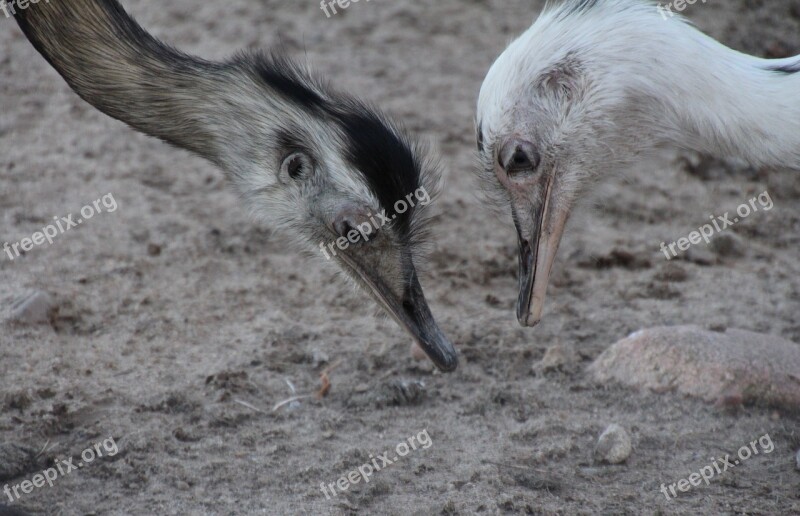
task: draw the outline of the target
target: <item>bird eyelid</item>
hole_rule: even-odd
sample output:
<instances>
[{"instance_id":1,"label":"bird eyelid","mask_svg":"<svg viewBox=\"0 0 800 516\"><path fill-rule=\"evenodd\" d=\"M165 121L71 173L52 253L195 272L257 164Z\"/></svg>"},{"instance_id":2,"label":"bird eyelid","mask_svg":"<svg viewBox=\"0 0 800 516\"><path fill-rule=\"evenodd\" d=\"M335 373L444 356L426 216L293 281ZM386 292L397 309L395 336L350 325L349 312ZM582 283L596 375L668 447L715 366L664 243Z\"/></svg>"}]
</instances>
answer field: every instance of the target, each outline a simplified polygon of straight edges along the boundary
<instances>
[{"instance_id":1,"label":"bird eyelid","mask_svg":"<svg viewBox=\"0 0 800 516\"><path fill-rule=\"evenodd\" d=\"M311 141L302 129L298 128L288 127L277 131L273 144L274 146L274 151L280 159L278 165L282 171L286 164L286 160L295 154L303 156L308 160L309 166L314 167L315 163L314 154L308 146L306 142Z\"/></svg>"},{"instance_id":2,"label":"bird eyelid","mask_svg":"<svg viewBox=\"0 0 800 516\"><path fill-rule=\"evenodd\" d=\"M314 171L315 165L313 160L308 153L301 151L294 151L285 155L280 166L279 176L283 178L287 178L294 181L302 181L308 179Z\"/></svg>"}]
</instances>

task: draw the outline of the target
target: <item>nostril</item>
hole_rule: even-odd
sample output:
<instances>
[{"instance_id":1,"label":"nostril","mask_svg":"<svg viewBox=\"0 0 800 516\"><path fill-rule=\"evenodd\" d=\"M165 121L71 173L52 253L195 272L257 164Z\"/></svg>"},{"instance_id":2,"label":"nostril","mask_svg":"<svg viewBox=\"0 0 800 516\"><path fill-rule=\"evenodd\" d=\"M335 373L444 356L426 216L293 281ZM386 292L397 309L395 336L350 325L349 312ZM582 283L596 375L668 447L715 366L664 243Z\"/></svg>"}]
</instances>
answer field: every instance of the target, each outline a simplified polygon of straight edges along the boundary
<instances>
[{"instance_id":1,"label":"nostril","mask_svg":"<svg viewBox=\"0 0 800 516\"><path fill-rule=\"evenodd\" d=\"M517 139L513 139L506 143L502 148L498 157L500 166L508 173L529 171L533 171L538 167L540 159L538 153L532 143Z\"/></svg>"},{"instance_id":2,"label":"nostril","mask_svg":"<svg viewBox=\"0 0 800 516\"><path fill-rule=\"evenodd\" d=\"M352 231L357 229L353 221L347 218L343 218L341 219L337 219L334 223L334 229L337 235L341 237L346 237Z\"/></svg>"},{"instance_id":3,"label":"nostril","mask_svg":"<svg viewBox=\"0 0 800 516\"><path fill-rule=\"evenodd\" d=\"M337 236L346 238L353 244L363 241L368 241L376 236L379 230L372 223L370 217L370 211L364 207L358 207L346 206L339 212L329 226Z\"/></svg>"},{"instance_id":4,"label":"nostril","mask_svg":"<svg viewBox=\"0 0 800 516\"><path fill-rule=\"evenodd\" d=\"M511 162L515 166L519 167L526 166L530 166L531 164L530 158L528 157L522 149L518 148L512 157Z\"/></svg>"}]
</instances>

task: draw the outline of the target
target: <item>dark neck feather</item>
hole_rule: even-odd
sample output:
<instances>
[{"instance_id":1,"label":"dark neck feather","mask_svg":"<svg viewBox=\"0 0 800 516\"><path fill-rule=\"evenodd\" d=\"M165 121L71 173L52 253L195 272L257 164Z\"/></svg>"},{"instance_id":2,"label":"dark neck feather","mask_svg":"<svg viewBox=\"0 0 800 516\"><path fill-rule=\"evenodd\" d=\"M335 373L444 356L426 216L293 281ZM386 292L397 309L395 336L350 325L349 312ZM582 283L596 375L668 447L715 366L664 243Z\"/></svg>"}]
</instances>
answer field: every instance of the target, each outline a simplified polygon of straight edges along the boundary
<instances>
[{"instance_id":1,"label":"dark neck feather","mask_svg":"<svg viewBox=\"0 0 800 516\"><path fill-rule=\"evenodd\" d=\"M207 86L213 82L219 66L181 53L156 40L138 25L124 10L116 0L57 0L49 3L41 2L16 11L15 16L22 30L35 47L64 78L73 90L86 101L108 115L124 122L138 130L211 159L212 136L202 122Z\"/></svg>"},{"instance_id":2,"label":"dark neck feather","mask_svg":"<svg viewBox=\"0 0 800 516\"><path fill-rule=\"evenodd\" d=\"M423 183L423 166L416 144L377 110L345 95L338 94L285 57L255 53L241 54L228 62L214 63L183 54L152 37L130 17L116 0L55 0L31 5L26 10L18 9L15 16L25 35L79 96L106 114L126 123L135 129L201 155L225 169L236 185L248 189L251 183L248 179L277 164L268 146L280 145L280 136L288 131L302 133L302 124L311 117L330 127L331 144L338 144L350 165L362 175L388 213L392 213L394 204L417 191ZM398 223L407 234L411 230L413 209L397 216Z\"/></svg>"}]
</instances>

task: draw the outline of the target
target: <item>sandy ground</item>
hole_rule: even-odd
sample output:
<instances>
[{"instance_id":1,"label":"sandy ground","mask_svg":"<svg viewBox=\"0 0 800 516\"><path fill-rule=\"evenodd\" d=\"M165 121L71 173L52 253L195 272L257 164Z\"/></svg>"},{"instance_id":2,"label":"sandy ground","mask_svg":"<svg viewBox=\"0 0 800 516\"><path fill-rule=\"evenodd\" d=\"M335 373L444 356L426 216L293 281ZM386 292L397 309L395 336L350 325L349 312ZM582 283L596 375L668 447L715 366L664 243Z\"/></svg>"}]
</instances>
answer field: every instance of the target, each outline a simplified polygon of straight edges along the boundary
<instances>
[{"instance_id":1,"label":"sandy ground","mask_svg":"<svg viewBox=\"0 0 800 516\"><path fill-rule=\"evenodd\" d=\"M279 236L250 222L218 171L199 159L135 133L81 102L24 38L14 22L0 16L0 239L13 242L111 192L119 206L16 260L0 259L0 301L6 314L14 298L34 289L52 294L60 310L52 325L0 326L0 442L39 454L24 471L0 483L18 484L49 465L112 437L119 450L22 497L16 504L40 514L596 514L800 514L800 473L794 471L794 452L800 445L799 416L758 408L731 411L672 394L637 393L614 385L594 386L584 369L605 348L639 328L677 324L742 328L800 341L800 175L784 171L749 172L726 166L705 179L688 173L671 150L596 188L594 208L576 216L560 252L544 322L534 330L519 328L512 313L516 292L515 238L508 218L485 209L475 176L473 109L483 75L509 39L527 27L543 3L529 0L380 0L358 4L327 20L316 1L238 0L215 2L126 0L125 4L149 30L188 51L220 59L244 47L270 47L282 42L295 57L307 59L338 86L382 105L440 150L448 170L423 283L440 324L458 346L463 361L457 373L443 376L409 358L407 337L392 322L375 317L372 303L313 262L298 259ZM800 2L792 1L711 0L686 11L701 28L735 48L759 55L800 54ZM668 263L658 251L659 242L675 240L766 189L773 195L775 209L757 213L734 229L744 244L745 255L700 266L701 260ZM658 490L768 434L775 448L670 501ZM388 450L390 459L399 443L427 431L430 442L329 501L320 489ZM599 466L591 458L597 437L611 422L624 426L632 435L634 452L625 465ZM300 395L316 392L325 366L339 361L328 397L272 410L273 405L292 396L289 381ZM549 372L534 367L554 345L575 358Z\"/></svg>"}]
</instances>

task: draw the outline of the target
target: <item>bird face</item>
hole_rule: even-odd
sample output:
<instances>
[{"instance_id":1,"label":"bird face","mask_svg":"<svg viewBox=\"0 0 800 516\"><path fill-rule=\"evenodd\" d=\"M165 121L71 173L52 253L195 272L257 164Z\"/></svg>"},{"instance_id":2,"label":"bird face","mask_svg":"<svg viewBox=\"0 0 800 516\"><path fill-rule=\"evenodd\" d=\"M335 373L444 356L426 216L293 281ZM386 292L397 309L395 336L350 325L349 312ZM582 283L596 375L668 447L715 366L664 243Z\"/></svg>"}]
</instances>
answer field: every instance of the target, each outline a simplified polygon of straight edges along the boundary
<instances>
[{"instance_id":1,"label":"bird face","mask_svg":"<svg viewBox=\"0 0 800 516\"><path fill-rule=\"evenodd\" d=\"M336 264L409 334L439 368L450 372L458 365L454 348L437 325L429 308L419 281L414 263L417 248L420 244L420 225L424 223L422 211L432 201L430 191L435 186L413 181L402 181L386 189L393 192L390 203L381 200L380 186L370 183L371 176L358 166L365 165L340 158L347 155L347 139L329 138L324 145L315 145L320 153L296 144L284 149L275 197L282 200L277 203L292 208L285 211L285 220L292 220L292 228L305 244L310 244L317 255ZM412 177L423 177L415 158L406 163L410 168L399 173ZM398 138L391 144L406 146ZM411 158L412 147L403 147ZM386 152L385 148L373 152Z\"/></svg>"},{"instance_id":2,"label":"bird face","mask_svg":"<svg viewBox=\"0 0 800 516\"><path fill-rule=\"evenodd\" d=\"M560 62L537 70L515 53L518 49L512 46L497 61L488 74L481 91L478 109L478 144L485 180L511 208L512 218L517 231L519 250L519 292L516 317L522 326L536 326L541 320L550 274L570 212L587 178L594 173L586 164L602 159L594 121L585 101L588 89L579 63L569 56Z\"/></svg>"},{"instance_id":3,"label":"bird face","mask_svg":"<svg viewBox=\"0 0 800 516\"><path fill-rule=\"evenodd\" d=\"M279 228L303 249L316 255L316 259L334 264L362 289L415 340L440 370L451 371L457 367L457 356L453 346L436 324L423 293L414 263L424 236L425 225L424 210L436 193L439 174L437 165L425 157L425 151L382 115L367 106L348 99L329 100L330 92L306 94L304 110L290 102L277 130L271 128L258 173L248 173L244 192L257 214Z\"/></svg>"},{"instance_id":4,"label":"bird face","mask_svg":"<svg viewBox=\"0 0 800 516\"><path fill-rule=\"evenodd\" d=\"M536 326L541 319L551 269L572 207L571 174L554 160L549 159L547 151L535 137L522 131L513 131L496 138L482 153L487 173L491 175L491 180L501 187L511 208L512 217L517 233L519 252L519 292L517 306L517 318L522 326Z\"/></svg>"}]
</instances>

